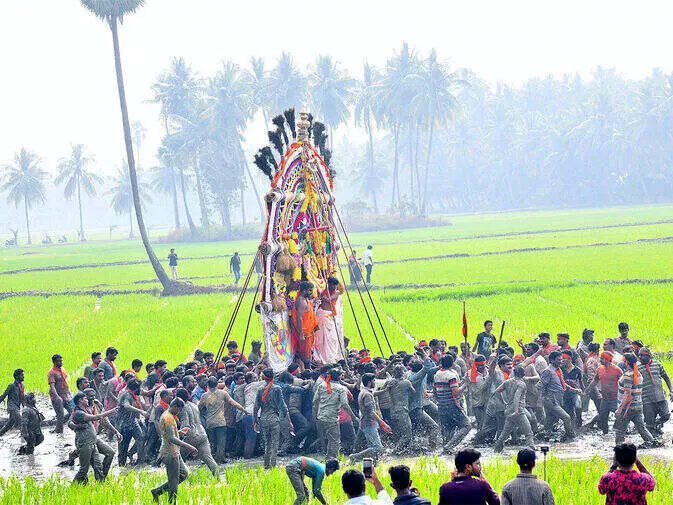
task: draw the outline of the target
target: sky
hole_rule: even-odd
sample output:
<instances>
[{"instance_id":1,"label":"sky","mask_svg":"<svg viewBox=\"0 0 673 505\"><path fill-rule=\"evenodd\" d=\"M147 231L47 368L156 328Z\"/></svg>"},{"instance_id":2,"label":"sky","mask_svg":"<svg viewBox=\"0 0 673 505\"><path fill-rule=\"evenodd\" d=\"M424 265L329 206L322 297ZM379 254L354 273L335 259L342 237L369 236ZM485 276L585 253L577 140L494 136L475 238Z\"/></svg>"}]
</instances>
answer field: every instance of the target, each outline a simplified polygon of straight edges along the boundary
<instances>
[{"instance_id":1,"label":"sky","mask_svg":"<svg viewBox=\"0 0 673 505\"><path fill-rule=\"evenodd\" d=\"M469 67L492 84L499 81L517 86L531 77L578 72L588 76L597 65L613 67L628 78L641 78L657 66L668 72L673 71L673 31L669 29L673 5L664 1L546 0L469 1L439 0L416 0L409 2L372 0L321 2L292 2L209 0L147 0L145 6L126 19L119 32L131 121L140 120L148 131L139 164L150 167L162 134L157 105L151 103L151 85L173 56L183 56L202 77L214 73L225 59L246 66L251 56L263 56L271 68L283 50L292 53L298 66L304 69L321 54L331 54L352 76L360 76L364 61L379 66L406 41L422 55L434 48L455 67ZM22 145L40 154L45 169L53 173L59 158L68 155L70 143L83 143L96 157L95 169L108 176L122 163L123 147L110 32L106 25L85 10L78 0L0 0L0 146L0 165L9 162ZM251 148L263 141L266 132L258 120L248 130Z\"/></svg>"}]
</instances>

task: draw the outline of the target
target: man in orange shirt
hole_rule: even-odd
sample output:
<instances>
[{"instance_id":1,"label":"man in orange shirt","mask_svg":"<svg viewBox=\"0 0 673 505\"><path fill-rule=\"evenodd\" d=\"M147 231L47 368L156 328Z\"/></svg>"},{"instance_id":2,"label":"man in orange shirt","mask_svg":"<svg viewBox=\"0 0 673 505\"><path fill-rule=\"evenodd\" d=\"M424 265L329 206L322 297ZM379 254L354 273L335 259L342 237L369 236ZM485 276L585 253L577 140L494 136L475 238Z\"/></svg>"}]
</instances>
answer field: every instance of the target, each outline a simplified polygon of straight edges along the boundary
<instances>
[{"instance_id":1,"label":"man in orange shirt","mask_svg":"<svg viewBox=\"0 0 673 505\"><path fill-rule=\"evenodd\" d=\"M300 358L306 363L310 362L314 341L315 335L318 325L313 305L310 299L314 288L313 284L307 281L302 281L292 313L291 321L298 344L298 353Z\"/></svg>"}]
</instances>

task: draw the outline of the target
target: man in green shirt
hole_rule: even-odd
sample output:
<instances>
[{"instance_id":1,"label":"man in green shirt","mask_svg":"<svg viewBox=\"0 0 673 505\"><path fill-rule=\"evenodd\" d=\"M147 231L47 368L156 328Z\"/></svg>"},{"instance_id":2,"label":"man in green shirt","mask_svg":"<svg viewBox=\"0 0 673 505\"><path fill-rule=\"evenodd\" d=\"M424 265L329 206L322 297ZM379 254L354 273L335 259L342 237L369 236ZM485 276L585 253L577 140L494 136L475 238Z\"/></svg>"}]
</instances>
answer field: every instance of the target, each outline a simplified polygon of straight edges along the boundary
<instances>
[{"instance_id":1,"label":"man in green shirt","mask_svg":"<svg viewBox=\"0 0 673 505\"><path fill-rule=\"evenodd\" d=\"M314 459L306 457L298 457L288 462L286 466L286 472L296 494L296 498L293 505L300 505L305 501L309 501L309 495L308 490L304 482L304 475L312 479L312 492L314 497L324 505L327 505L322 493L322 483L324 478L332 474L339 469L339 462L332 458L327 460L325 464L320 463Z\"/></svg>"}]
</instances>

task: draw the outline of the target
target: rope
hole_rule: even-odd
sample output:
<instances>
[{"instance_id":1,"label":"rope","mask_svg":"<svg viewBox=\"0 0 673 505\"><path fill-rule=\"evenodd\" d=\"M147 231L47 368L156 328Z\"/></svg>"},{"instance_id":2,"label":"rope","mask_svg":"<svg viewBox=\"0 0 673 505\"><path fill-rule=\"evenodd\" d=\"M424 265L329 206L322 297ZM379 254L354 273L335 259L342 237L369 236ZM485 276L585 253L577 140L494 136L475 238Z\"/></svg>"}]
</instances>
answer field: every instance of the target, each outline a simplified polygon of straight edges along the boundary
<instances>
[{"instance_id":1,"label":"rope","mask_svg":"<svg viewBox=\"0 0 673 505\"><path fill-rule=\"evenodd\" d=\"M216 355L215 362L219 362L223 354L224 349L228 340L240 307L247 291L251 276L254 270L254 265L256 260L260 253L258 251L253 261L249 270L233 311L223 338Z\"/></svg>"},{"instance_id":2,"label":"rope","mask_svg":"<svg viewBox=\"0 0 673 505\"><path fill-rule=\"evenodd\" d=\"M354 308L345 280L341 266L338 260L338 255L337 257L337 264L344 288L354 319L358 333L362 342L363 349L367 349L359 324L357 317L355 313Z\"/></svg>"},{"instance_id":3,"label":"rope","mask_svg":"<svg viewBox=\"0 0 673 505\"><path fill-rule=\"evenodd\" d=\"M388 338L377 309L367 285L365 281L363 283L373 309L378 321L391 354L394 354L394 352ZM333 207L340 225L342 229L350 250L354 258L353 249L340 216L338 210L335 205ZM358 269L360 266L358 263ZM360 269L361 273L363 271ZM357 258L356 263L357 265ZM357 287L357 281L356 284Z\"/></svg>"},{"instance_id":4,"label":"rope","mask_svg":"<svg viewBox=\"0 0 673 505\"><path fill-rule=\"evenodd\" d=\"M239 365L242 360L243 356L243 352L247 341L248 332L251 319L253 311L254 311L255 303L259 290L263 276L259 276L255 291L251 305L248 318L247 320L245 332L243 341L240 353L241 353L237 362Z\"/></svg>"}]
</instances>

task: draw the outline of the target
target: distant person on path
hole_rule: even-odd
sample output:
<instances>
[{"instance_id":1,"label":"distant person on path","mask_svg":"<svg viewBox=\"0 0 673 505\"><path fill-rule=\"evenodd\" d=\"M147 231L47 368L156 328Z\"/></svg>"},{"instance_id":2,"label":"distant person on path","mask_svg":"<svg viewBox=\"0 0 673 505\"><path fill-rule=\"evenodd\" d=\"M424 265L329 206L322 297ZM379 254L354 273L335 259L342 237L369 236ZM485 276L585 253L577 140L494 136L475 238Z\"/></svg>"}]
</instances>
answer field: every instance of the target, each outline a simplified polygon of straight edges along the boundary
<instances>
[{"instance_id":1,"label":"distant person on path","mask_svg":"<svg viewBox=\"0 0 673 505\"><path fill-rule=\"evenodd\" d=\"M484 331L478 334L474 345L472 351L483 356L491 356L492 348L496 345L497 341L496 337L492 334L493 324L492 320L486 320L484 323Z\"/></svg>"},{"instance_id":2,"label":"distant person on path","mask_svg":"<svg viewBox=\"0 0 673 505\"><path fill-rule=\"evenodd\" d=\"M349 499L345 505L392 505L392 501L389 495L380 481L374 467L372 471L371 477L365 478L364 474L359 470L351 469L346 471L342 476L342 489ZM377 494L377 498L373 499L366 494L366 489L365 485L366 481L370 482L374 487Z\"/></svg>"},{"instance_id":3,"label":"distant person on path","mask_svg":"<svg viewBox=\"0 0 673 505\"><path fill-rule=\"evenodd\" d=\"M362 261L365 267L366 271L366 283L371 285L371 276L373 265L373 261L372 252L373 246L369 244L362 257Z\"/></svg>"},{"instance_id":4,"label":"distant person on path","mask_svg":"<svg viewBox=\"0 0 673 505\"><path fill-rule=\"evenodd\" d=\"M174 248L171 248L168 256L169 264L170 269L171 267L172 279L177 281L179 277L177 268L178 266L178 256Z\"/></svg>"},{"instance_id":5,"label":"distant person on path","mask_svg":"<svg viewBox=\"0 0 673 505\"><path fill-rule=\"evenodd\" d=\"M239 253L235 252L233 256L231 257L230 262L230 273L234 272L235 280L235 285L238 285L241 276L240 272L241 264L241 259Z\"/></svg>"},{"instance_id":6,"label":"distant person on path","mask_svg":"<svg viewBox=\"0 0 673 505\"><path fill-rule=\"evenodd\" d=\"M502 505L555 505L555 501L550 487L546 482L539 480L537 476L532 473L536 463L536 454L534 450L530 448L523 448L518 452L517 461L520 470L515 479L511 480L504 485L502 491Z\"/></svg>"},{"instance_id":7,"label":"distant person on path","mask_svg":"<svg viewBox=\"0 0 673 505\"><path fill-rule=\"evenodd\" d=\"M19 455L24 454L29 455L34 453L34 448L39 445L44 441L44 437L41 426L44 416L37 410L34 393L27 393L24 399L24 407L21 412L21 433L26 445L19 448Z\"/></svg>"},{"instance_id":8,"label":"distant person on path","mask_svg":"<svg viewBox=\"0 0 673 505\"><path fill-rule=\"evenodd\" d=\"M169 503L176 503L178 485L185 480L189 474L180 453L180 449L184 448L194 457L199 451L193 446L181 440L180 436L189 433L189 428L178 429L177 420L185 405L181 398L175 398L171 402L168 410L163 413L159 422L162 443L159 453L161 461L166 466L167 482L158 487L151 490L153 501L158 502L161 494L168 493Z\"/></svg>"},{"instance_id":9,"label":"distant person on path","mask_svg":"<svg viewBox=\"0 0 673 505\"><path fill-rule=\"evenodd\" d=\"M598 486L599 493L606 496L606 505L647 505L646 494L654 490L656 482L637 456L637 450L635 445L628 443L616 445L614 451L615 455L613 464L608 472L601 477ZM639 471L633 469L634 464Z\"/></svg>"},{"instance_id":10,"label":"distant person on path","mask_svg":"<svg viewBox=\"0 0 673 505\"><path fill-rule=\"evenodd\" d=\"M323 505L327 505L326 501L322 494L322 484L325 477L329 476L339 469L339 462L335 459L328 459L324 465L314 459L306 457L298 457L289 461L286 466L286 472L292 486L296 494L296 498L293 505L301 505L304 501L309 502L309 496L308 489L304 482L304 477L307 476L312 480L312 492L314 497Z\"/></svg>"},{"instance_id":11,"label":"distant person on path","mask_svg":"<svg viewBox=\"0 0 673 505\"><path fill-rule=\"evenodd\" d=\"M13 428L19 428L21 424L21 414L20 416L21 407L24 403L24 388L23 384L24 376L24 369L16 369L13 373L14 381L7 386L4 392L0 397L0 404L7 398L7 405L8 419L0 430L0 437Z\"/></svg>"},{"instance_id":12,"label":"distant person on path","mask_svg":"<svg viewBox=\"0 0 673 505\"><path fill-rule=\"evenodd\" d=\"M349 257L348 262L350 281L351 287L356 287L356 284L362 281L362 276L360 268L357 261L356 254L357 254L354 249L352 253Z\"/></svg>"},{"instance_id":13,"label":"distant person on path","mask_svg":"<svg viewBox=\"0 0 673 505\"><path fill-rule=\"evenodd\" d=\"M465 449L458 452L455 456L455 463L456 469L450 482L446 482L440 487L438 505L500 505L500 499L487 480L482 471L479 452L473 449Z\"/></svg>"},{"instance_id":14,"label":"distant person on path","mask_svg":"<svg viewBox=\"0 0 673 505\"><path fill-rule=\"evenodd\" d=\"M397 465L389 468L388 472L391 479L391 487L396 490L397 495L393 502L396 505L431 505L431 501L429 499L421 497L415 493L412 487L412 481L410 477L410 470L408 466L404 465Z\"/></svg>"},{"instance_id":15,"label":"distant person on path","mask_svg":"<svg viewBox=\"0 0 673 505\"><path fill-rule=\"evenodd\" d=\"M68 384L68 377L63 367L63 357L59 354L54 354L52 357L53 366L48 373L48 379L50 399L56 415L56 426L53 432L59 434L63 433L63 428L66 418L66 414L69 417L73 409L73 405Z\"/></svg>"}]
</instances>

